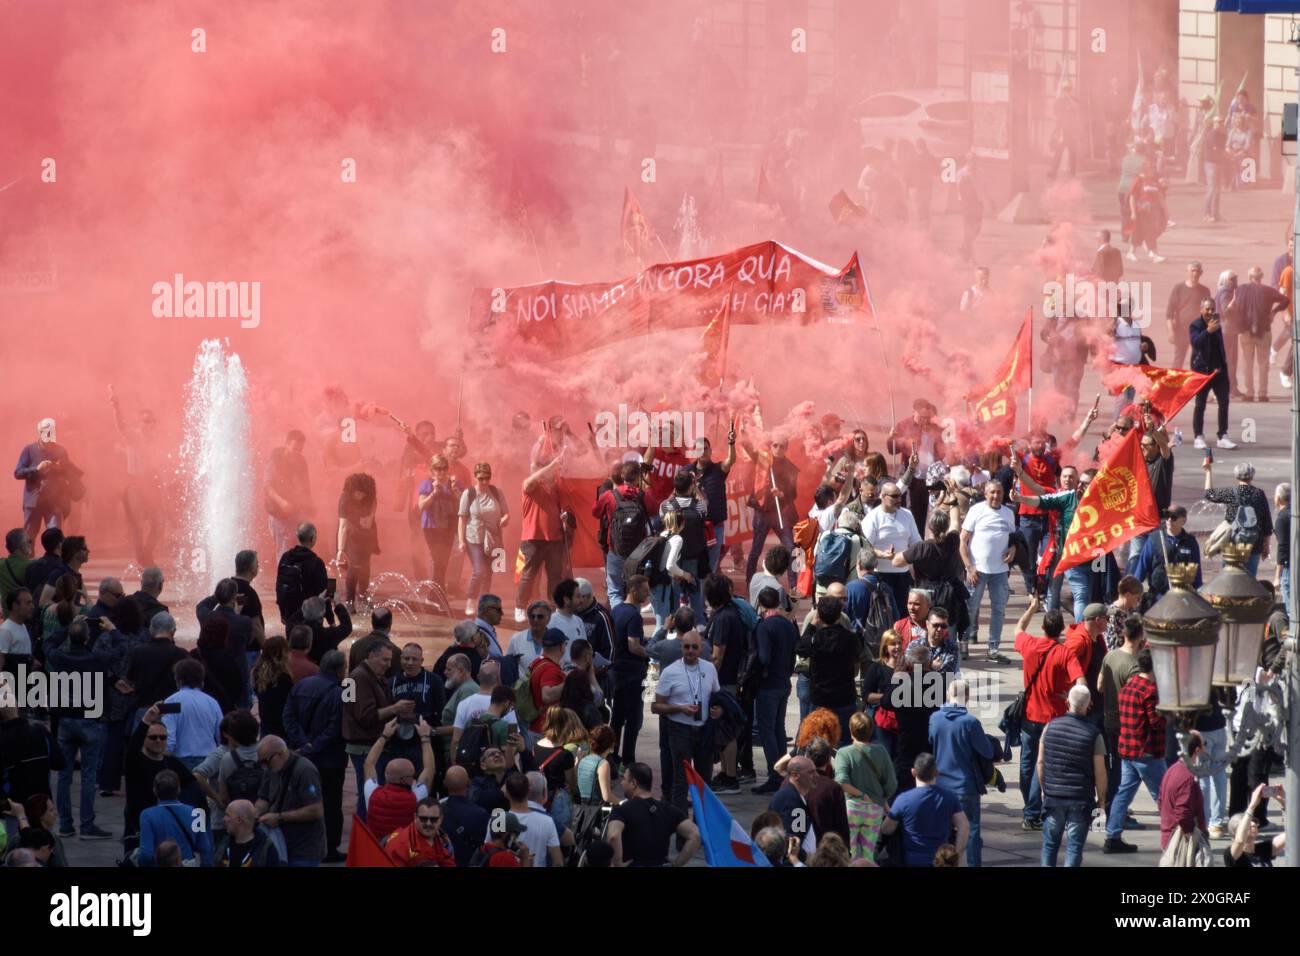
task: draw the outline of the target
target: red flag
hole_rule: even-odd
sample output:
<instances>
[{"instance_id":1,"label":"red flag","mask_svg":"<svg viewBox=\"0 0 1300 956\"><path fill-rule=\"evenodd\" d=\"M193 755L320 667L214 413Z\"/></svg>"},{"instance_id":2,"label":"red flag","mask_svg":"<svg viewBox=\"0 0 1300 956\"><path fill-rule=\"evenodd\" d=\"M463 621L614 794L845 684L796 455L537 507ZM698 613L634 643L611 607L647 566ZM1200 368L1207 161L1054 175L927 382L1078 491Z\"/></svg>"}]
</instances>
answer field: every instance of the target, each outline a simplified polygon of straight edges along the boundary
<instances>
[{"instance_id":1,"label":"red flag","mask_svg":"<svg viewBox=\"0 0 1300 956\"><path fill-rule=\"evenodd\" d=\"M387 855L367 826L354 813L345 867L395 867L394 863Z\"/></svg>"},{"instance_id":2,"label":"red flag","mask_svg":"<svg viewBox=\"0 0 1300 956\"><path fill-rule=\"evenodd\" d=\"M657 234L645 215L639 203L629 188L626 186L620 223L620 232L623 257L639 271L655 256L654 247L659 241Z\"/></svg>"},{"instance_id":3,"label":"red flag","mask_svg":"<svg viewBox=\"0 0 1300 956\"><path fill-rule=\"evenodd\" d=\"M1079 504L1067 533L1056 570L1057 574L1114 550L1127 541L1159 526L1159 513L1149 481L1147 466L1140 449L1141 432L1134 428L1093 478Z\"/></svg>"},{"instance_id":4,"label":"red flag","mask_svg":"<svg viewBox=\"0 0 1300 956\"><path fill-rule=\"evenodd\" d=\"M838 225L846 223L864 223L869 218L866 209L854 201L845 190L841 190L830 199L828 205L833 222Z\"/></svg>"},{"instance_id":5,"label":"red flag","mask_svg":"<svg viewBox=\"0 0 1300 956\"><path fill-rule=\"evenodd\" d=\"M1011 350L1001 364L991 385L971 391L965 399L970 402L973 420L980 426L994 426L1009 430L1014 429L1016 396L1020 390L1028 387L1031 380L1032 346L1032 310L1029 310Z\"/></svg>"},{"instance_id":6,"label":"red flag","mask_svg":"<svg viewBox=\"0 0 1300 956\"><path fill-rule=\"evenodd\" d=\"M722 382L725 375L726 354L729 338L730 318L732 298L732 290L729 286L721 307L705 329L701 338L701 348L706 357L700 369L699 380L702 384L711 387Z\"/></svg>"},{"instance_id":7,"label":"red flag","mask_svg":"<svg viewBox=\"0 0 1300 956\"><path fill-rule=\"evenodd\" d=\"M1131 385L1137 388L1141 397L1150 401L1154 409L1162 415L1165 421L1169 421L1203 388L1211 381L1213 375L1193 372L1188 370L1147 366L1123 366L1123 370L1128 373L1111 388L1112 394L1117 394ZM1138 374L1146 378L1145 383L1138 378Z\"/></svg>"}]
</instances>

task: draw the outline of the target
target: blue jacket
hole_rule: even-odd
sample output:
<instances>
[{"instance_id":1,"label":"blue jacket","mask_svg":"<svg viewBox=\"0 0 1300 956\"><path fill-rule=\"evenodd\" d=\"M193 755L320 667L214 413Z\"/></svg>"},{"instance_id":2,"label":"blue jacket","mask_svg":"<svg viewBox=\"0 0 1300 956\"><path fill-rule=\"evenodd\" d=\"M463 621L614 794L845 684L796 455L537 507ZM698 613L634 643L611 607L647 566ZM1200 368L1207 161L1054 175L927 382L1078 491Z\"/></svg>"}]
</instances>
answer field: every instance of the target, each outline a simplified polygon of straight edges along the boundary
<instances>
[{"instance_id":1,"label":"blue jacket","mask_svg":"<svg viewBox=\"0 0 1300 956\"><path fill-rule=\"evenodd\" d=\"M318 768L339 769L346 767L347 761L342 733L342 689L340 681L333 676L317 673L292 686L284 711L283 719L289 747L312 761Z\"/></svg>"},{"instance_id":2,"label":"blue jacket","mask_svg":"<svg viewBox=\"0 0 1300 956\"><path fill-rule=\"evenodd\" d=\"M981 783L975 769L975 754L989 760L993 755L992 744L985 733L979 720L968 712L965 707L948 703L930 716L929 725L930 744L938 766L938 785L960 797L974 796L980 793Z\"/></svg>"},{"instance_id":3,"label":"blue jacket","mask_svg":"<svg viewBox=\"0 0 1300 956\"><path fill-rule=\"evenodd\" d=\"M15 479L24 481L22 505L23 509L36 508L41 484L41 476L36 467L43 461L52 459L54 455L50 453L38 443L31 443L23 448L14 473Z\"/></svg>"},{"instance_id":4,"label":"blue jacket","mask_svg":"<svg viewBox=\"0 0 1300 956\"><path fill-rule=\"evenodd\" d=\"M202 866L210 866L212 862L212 841L206 825L195 833L192 822L197 819L194 808L174 800L167 800L143 811L140 818L140 865L148 867L154 866L156 847L167 840L175 841L181 850L182 859L189 859L197 854Z\"/></svg>"}]
</instances>

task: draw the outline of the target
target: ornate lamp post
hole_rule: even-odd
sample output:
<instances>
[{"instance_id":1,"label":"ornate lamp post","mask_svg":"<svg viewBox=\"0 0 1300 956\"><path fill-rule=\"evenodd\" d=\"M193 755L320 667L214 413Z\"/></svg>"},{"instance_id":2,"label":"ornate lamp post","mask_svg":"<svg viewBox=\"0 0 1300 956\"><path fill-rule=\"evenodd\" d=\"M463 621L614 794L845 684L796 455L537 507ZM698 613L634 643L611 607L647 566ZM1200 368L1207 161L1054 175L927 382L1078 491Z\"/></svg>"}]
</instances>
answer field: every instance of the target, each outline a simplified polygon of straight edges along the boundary
<instances>
[{"instance_id":1,"label":"ornate lamp post","mask_svg":"<svg viewBox=\"0 0 1300 956\"><path fill-rule=\"evenodd\" d=\"M1196 564L1174 564L1168 566L1167 571L1171 589L1151 609L1144 618L1144 630L1151 651L1159 697L1158 709L1175 715L1182 721L1190 722L1195 713L1209 708L1215 657L1219 641L1220 617L1218 611L1192 589L1196 573Z\"/></svg>"},{"instance_id":2,"label":"ornate lamp post","mask_svg":"<svg viewBox=\"0 0 1300 956\"><path fill-rule=\"evenodd\" d=\"M1219 614L1222 622L1213 665L1213 683L1218 686L1235 686L1254 679L1268 621L1274 605L1273 594L1243 568L1251 552L1250 545L1228 544L1223 547L1224 567L1218 575L1200 589L1199 593Z\"/></svg>"}]
</instances>

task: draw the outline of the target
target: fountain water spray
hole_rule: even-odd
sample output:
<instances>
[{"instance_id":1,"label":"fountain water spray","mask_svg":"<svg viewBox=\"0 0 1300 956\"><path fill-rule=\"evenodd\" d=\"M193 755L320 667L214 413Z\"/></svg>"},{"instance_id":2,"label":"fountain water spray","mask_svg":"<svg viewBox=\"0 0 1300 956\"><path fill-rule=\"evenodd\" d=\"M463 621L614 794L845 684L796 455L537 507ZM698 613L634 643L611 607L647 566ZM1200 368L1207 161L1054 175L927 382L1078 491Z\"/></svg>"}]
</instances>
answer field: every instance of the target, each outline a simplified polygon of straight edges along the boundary
<instances>
[{"instance_id":1,"label":"fountain water spray","mask_svg":"<svg viewBox=\"0 0 1300 956\"><path fill-rule=\"evenodd\" d=\"M233 573L236 551L252 545L250 503L254 482L250 437L247 379L239 355L226 352L220 341L212 339L201 342L186 395L185 434L180 457L182 475L187 476L183 500L183 550L178 562L182 578L205 595L219 578Z\"/></svg>"}]
</instances>

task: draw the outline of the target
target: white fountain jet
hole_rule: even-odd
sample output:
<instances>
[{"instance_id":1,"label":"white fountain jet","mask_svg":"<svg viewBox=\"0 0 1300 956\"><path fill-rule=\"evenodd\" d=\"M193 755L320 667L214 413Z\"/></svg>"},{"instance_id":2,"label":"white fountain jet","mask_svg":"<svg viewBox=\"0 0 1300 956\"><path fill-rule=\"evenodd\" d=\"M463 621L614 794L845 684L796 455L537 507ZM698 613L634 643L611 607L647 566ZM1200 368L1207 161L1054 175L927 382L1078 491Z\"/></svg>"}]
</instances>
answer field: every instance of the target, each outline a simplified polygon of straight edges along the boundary
<instances>
[{"instance_id":1,"label":"white fountain jet","mask_svg":"<svg viewBox=\"0 0 1300 956\"><path fill-rule=\"evenodd\" d=\"M227 354L220 341L211 339L201 342L186 393L185 434L180 457L180 473L186 477L183 506L184 546L178 565L190 586L208 595L217 580L233 574L236 552L251 545L251 498L254 488L248 400L248 383L239 355Z\"/></svg>"}]
</instances>

